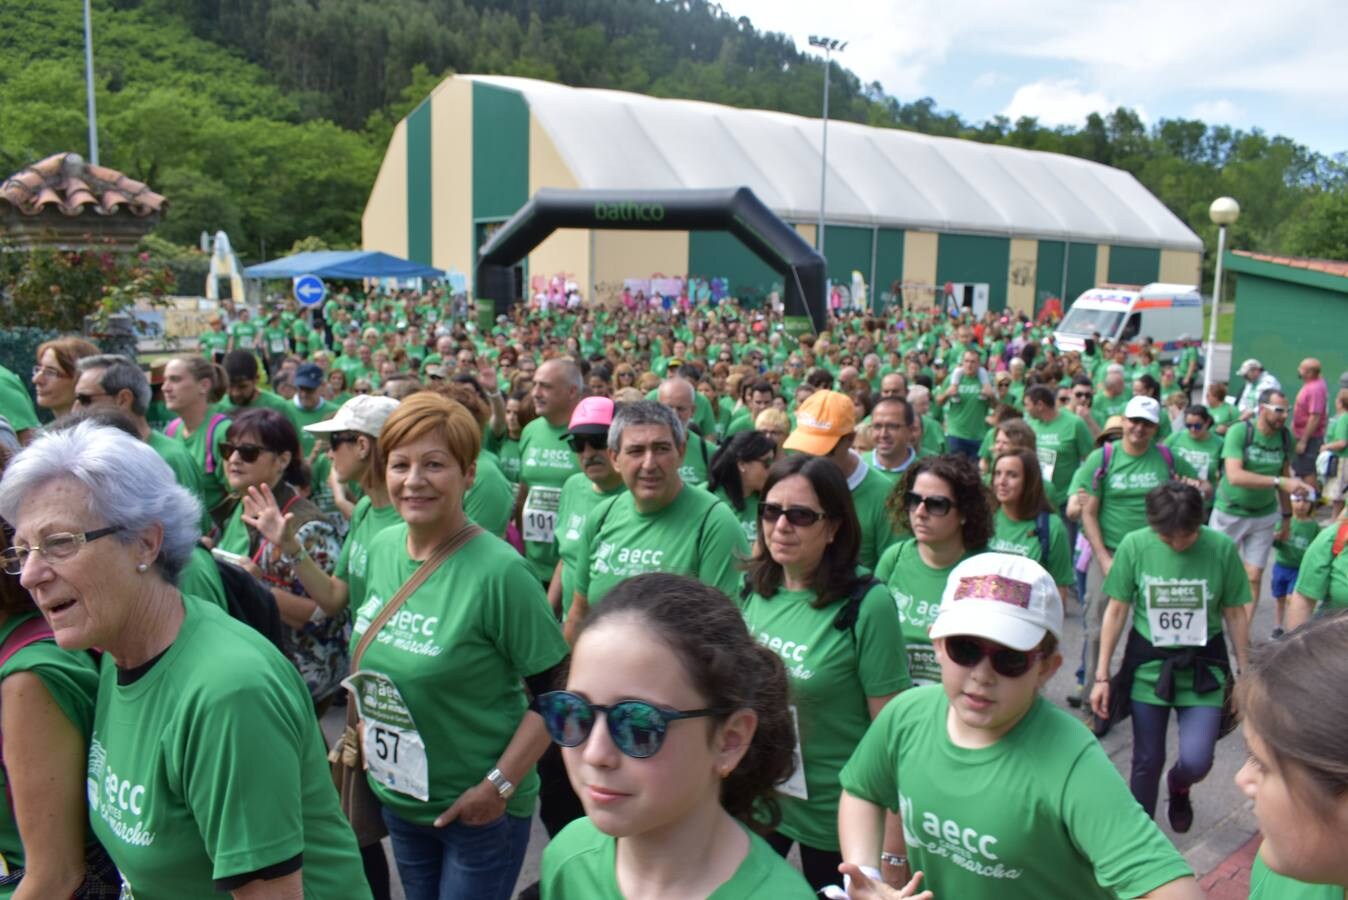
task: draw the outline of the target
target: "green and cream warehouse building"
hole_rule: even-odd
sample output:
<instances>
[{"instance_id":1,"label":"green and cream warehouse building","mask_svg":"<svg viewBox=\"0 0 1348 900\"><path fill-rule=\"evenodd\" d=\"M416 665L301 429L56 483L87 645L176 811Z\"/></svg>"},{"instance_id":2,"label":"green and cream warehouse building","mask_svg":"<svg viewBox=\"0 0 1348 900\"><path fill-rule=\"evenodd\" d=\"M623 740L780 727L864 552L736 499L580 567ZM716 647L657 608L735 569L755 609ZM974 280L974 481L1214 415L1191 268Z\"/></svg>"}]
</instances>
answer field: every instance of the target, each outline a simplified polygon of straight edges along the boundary
<instances>
[{"instance_id":1,"label":"green and cream warehouse building","mask_svg":"<svg viewBox=\"0 0 1348 900\"><path fill-rule=\"evenodd\" d=\"M478 248L540 188L656 190L746 186L813 244L819 212L822 134L819 119L507 77L460 75L446 78L394 131L362 217L363 246L473 275ZM939 285L954 284L985 297L989 308L1033 312L1047 297L1073 297L1098 284L1198 283L1203 246L1199 238L1128 172L1068 156L833 121L829 124L825 248L830 279L850 285L854 271L883 293L898 285L908 302L931 302ZM528 256L525 275L533 283L559 276L576 281L587 298L615 298L628 278L695 276L727 279L732 291L745 294L770 290L778 276L734 238L722 232L558 230Z\"/></svg>"}]
</instances>

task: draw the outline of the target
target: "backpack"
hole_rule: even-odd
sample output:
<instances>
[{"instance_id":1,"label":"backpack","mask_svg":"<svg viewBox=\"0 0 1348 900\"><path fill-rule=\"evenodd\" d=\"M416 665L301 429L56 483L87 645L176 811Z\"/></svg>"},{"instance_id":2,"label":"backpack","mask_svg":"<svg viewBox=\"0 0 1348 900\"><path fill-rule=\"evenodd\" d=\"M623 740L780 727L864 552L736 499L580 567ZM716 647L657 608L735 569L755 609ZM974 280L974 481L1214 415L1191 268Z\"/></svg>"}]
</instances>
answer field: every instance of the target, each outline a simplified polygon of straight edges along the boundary
<instances>
[{"instance_id":1,"label":"backpack","mask_svg":"<svg viewBox=\"0 0 1348 900\"><path fill-rule=\"evenodd\" d=\"M284 630L276 603L270 591L248 572L239 566L221 560L213 556L222 584L230 616L249 626L266 638L284 654L283 638Z\"/></svg>"},{"instance_id":2,"label":"backpack","mask_svg":"<svg viewBox=\"0 0 1348 900\"><path fill-rule=\"evenodd\" d=\"M1112 451L1115 442L1111 441L1104 444L1102 448L1102 461L1100 466L1094 473L1092 479L1092 486L1094 490L1099 490L1104 476L1106 475L1113 455ZM1160 443L1153 444L1166 463L1169 479L1174 481L1176 474L1173 453L1169 447Z\"/></svg>"},{"instance_id":3,"label":"backpack","mask_svg":"<svg viewBox=\"0 0 1348 900\"><path fill-rule=\"evenodd\" d=\"M225 421L227 417L219 412L210 416L207 425L205 460L205 472L209 474L215 472L214 441L216 430L221 422ZM170 437L175 437L183 424L183 419L179 417L169 422L165 429L165 434Z\"/></svg>"},{"instance_id":4,"label":"backpack","mask_svg":"<svg viewBox=\"0 0 1348 900\"><path fill-rule=\"evenodd\" d=\"M1245 422L1246 428L1242 453L1242 461L1253 443L1257 426L1254 421ZM1292 449L1293 443L1291 432L1285 425L1281 430L1284 456L1287 461L1291 461L1293 457Z\"/></svg>"},{"instance_id":5,"label":"backpack","mask_svg":"<svg viewBox=\"0 0 1348 900\"><path fill-rule=\"evenodd\" d=\"M1050 514L1046 509L1038 513L1035 520L1034 533L1038 540L1041 551L1041 563L1046 568L1048 564L1050 545L1050 524L1049 520Z\"/></svg>"}]
</instances>

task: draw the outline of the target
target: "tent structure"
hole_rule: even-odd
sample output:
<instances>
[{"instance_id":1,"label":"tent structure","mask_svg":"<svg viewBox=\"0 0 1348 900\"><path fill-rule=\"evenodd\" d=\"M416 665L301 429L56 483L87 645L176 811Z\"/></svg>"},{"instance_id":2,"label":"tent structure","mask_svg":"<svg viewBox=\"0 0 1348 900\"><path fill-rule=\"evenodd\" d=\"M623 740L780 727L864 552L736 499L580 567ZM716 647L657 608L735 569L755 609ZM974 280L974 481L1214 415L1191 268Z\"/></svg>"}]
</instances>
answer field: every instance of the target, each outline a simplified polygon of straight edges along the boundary
<instances>
[{"instance_id":1,"label":"tent structure","mask_svg":"<svg viewBox=\"0 0 1348 900\"><path fill-rule=\"evenodd\" d=\"M444 279L446 273L438 268L400 258L383 252L362 250L358 251L317 251L305 252L248 267L244 272L245 277L251 279L286 279L308 274L328 279L405 278L421 278Z\"/></svg>"}]
</instances>

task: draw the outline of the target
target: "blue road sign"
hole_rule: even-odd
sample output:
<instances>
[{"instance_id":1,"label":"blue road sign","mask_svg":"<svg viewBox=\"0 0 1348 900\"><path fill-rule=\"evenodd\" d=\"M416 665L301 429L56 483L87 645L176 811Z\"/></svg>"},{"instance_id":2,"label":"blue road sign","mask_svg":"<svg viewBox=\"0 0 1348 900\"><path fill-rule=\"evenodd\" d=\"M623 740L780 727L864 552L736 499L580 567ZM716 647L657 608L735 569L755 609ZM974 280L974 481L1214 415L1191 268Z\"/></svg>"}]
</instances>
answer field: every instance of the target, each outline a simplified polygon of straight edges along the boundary
<instances>
[{"instance_id":1,"label":"blue road sign","mask_svg":"<svg viewBox=\"0 0 1348 900\"><path fill-rule=\"evenodd\" d=\"M325 284L318 276L308 274L294 277L293 288L294 296L301 305L308 307L316 306L324 301L327 292Z\"/></svg>"}]
</instances>

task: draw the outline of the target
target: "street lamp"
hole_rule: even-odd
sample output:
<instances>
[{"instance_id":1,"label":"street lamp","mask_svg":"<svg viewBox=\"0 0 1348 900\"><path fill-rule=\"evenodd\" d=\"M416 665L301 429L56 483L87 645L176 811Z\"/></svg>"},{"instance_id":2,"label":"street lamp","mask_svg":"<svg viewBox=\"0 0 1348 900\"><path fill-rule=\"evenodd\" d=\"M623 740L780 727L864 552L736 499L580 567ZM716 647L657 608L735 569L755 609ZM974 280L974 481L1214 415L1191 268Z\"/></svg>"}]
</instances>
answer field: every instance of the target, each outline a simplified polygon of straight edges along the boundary
<instances>
[{"instance_id":1,"label":"street lamp","mask_svg":"<svg viewBox=\"0 0 1348 900\"><path fill-rule=\"evenodd\" d=\"M86 68L89 162L94 165L99 165L99 155L96 120L95 97L90 0L84 0L85 62Z\"/></svg>"},{"instance_id":2,"label":"street lamp","mask_svg":"<svg viewBox=\"0 0 1348 900\"><path fill-rule=\"evenodd\" d=\"M827 170L827 150L829 83L832 52L842 52L847 45L848 41L841 41L824 36L810 35L809 40L810 46L823 49L825 54L824 82L823 93L821 181L820 199L816 240L816 245L820 254L824 255L825 239L825 209Z\"/></svg>"},{"instance_id":3,"label":"street lamp","mask_svg":"<svg viewBox=\"0 0 1348 900\"><path fill-rule=\"evenodd\" d=\"M1210 220L1219 227L1219 233L1211 313L1206 351L1206 363L1204 369L1204 388L1203 397L1205 402L1211 382L1218 317L1220 306L1223 266L1223 259L1227 225L1235 224L1240 214L1239 202L1230 197L1220 197L1213 201L1209 209Z\"/></svg>"}]
</instances>

